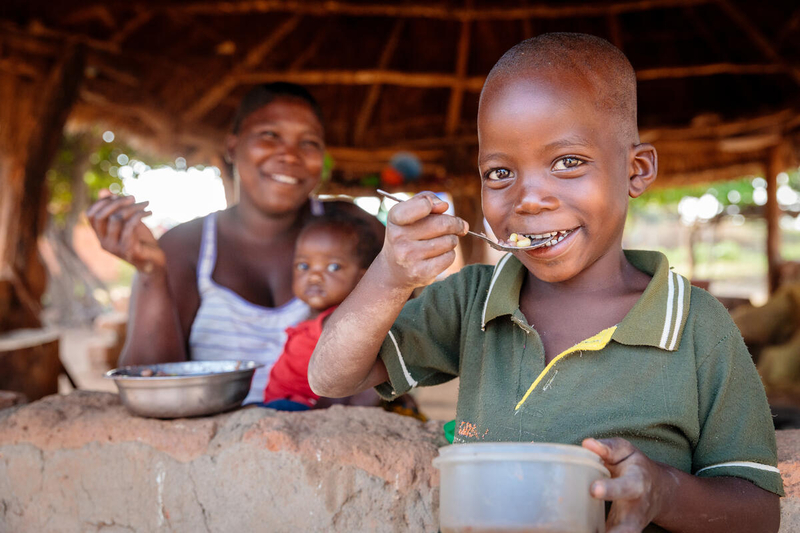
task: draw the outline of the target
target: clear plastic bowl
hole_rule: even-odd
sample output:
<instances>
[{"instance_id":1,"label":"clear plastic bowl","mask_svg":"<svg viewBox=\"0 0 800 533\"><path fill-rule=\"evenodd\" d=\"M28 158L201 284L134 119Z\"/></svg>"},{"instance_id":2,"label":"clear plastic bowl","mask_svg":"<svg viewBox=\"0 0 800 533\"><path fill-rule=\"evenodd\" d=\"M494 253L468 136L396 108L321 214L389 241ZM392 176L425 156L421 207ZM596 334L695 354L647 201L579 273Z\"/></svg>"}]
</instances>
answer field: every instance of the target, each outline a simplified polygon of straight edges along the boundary
<instances>
[{"instance_id":1,"label":"clear plastic bowl","mask_svg":"<svg viewBox=\"0 0 800 533\"><path fill-rule=\"evenodd\" d=\"M590 496L590 486L596 480L610 476L597 454L578 446L553 444L502 443L478 443L447 446L440 449L440 455L432 461L440 471L440 528L442 533L605 533L604 502Z\"/></svg>"}]
</instances>

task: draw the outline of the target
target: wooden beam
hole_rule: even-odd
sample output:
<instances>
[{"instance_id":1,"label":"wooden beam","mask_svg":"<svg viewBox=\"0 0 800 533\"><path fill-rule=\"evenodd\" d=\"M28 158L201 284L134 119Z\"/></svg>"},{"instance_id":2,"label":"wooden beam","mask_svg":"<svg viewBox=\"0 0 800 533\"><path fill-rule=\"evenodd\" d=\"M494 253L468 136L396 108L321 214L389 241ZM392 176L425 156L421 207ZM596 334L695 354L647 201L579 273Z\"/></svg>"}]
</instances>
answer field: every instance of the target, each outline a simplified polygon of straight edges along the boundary
<instances>
[{"instance_id":1,"label":"wooden beam","mask_svg":"<svg viewBox=\"0 0 800 533\"><path fill-rule=\"evenodd\" d=\"M309 2L298 0L245 0L239 1L225 0L195 1L173 6L166 6L164 10L220 16L257 12L287 12L317 16L341 15L367 17L390 17L423 18L449 20L518 20L528 18L596 17L609 13L626 13L706 4L714 0L641 0L621 1L598 4L590 3L566 5L552 5L542 4L512 8L454 8L446 3L432 4L393 3L379 4L357 3L332 0L321 2Z\"/></svg>"},{"instance_id":2,"label":"wooden beam","mask_svg":"<svg viewBox=\"0 0 800 533\"><path fill-rule=\"evenodd\" d=\"M113 15L106 5L100 4L78 9L64 16L62 22L68 25L92 21L98 21L111 30L115 29L117 25L116 21Z\"/></svg>"},{"instance_id":3,"label":"wooden beam","mask_svg":"<svg viewBox=\"0 0 800 533\"><path fill-rule=\"evenodd\" d=\"M84 34L54 29L45 25L40 21L34 20L21 32L36 37L44 37L79 43L84 45L88 48L105 51L110 53L117 54L120 52L119 46L114 43L89 37ZM11 31L20 32L19 27L14 24L7 21L0 21L0 28L4 31Z\"/></svg>"},{"instance_id":4,"label":"wooden beam","mask_svg":"<svg viewBox=\"0 0 800 533\"><path fill-rule=\"evenodd\" d=\"M729 0L717 0L717 3L720 7L739 27L749 38L769 61L779 64L785 67L787 71L797 84L800 85L800 68L791 64L780 55L777 50L765 35L735 6Z\"/></svg>"},{"instance_id":5,"label":"wooden beam","mask_svg":"<svg viewBox=\"0 0 800 533\"><path fill-rule=\"evenodd\" d=\"M38 253L38 238L43 231L46 220L47 189L45 175L62 139L62 130L83 78L85 63L85 52L81 44L70 43L42 83L23 82L18 78L4 75L0 81L0 94L4 100L15 104L0 112L0 122L4 126L0 134L0 189L4 191L0 198L0 280L11 284L15 294L12 300L22 308L5 307L4 312L10 316L0 316L0 323L12 328L17 315L38 319L39 303L46 287L46 274ZM37 326L26 319L25 327Z\"/></svg>"},{"instance_id":6,"label":"wooden beam","mask_svg":"<svg viewBox=\"0 0 800 533\"><path fill-rule=\"evenodd\" d=\"M714 52L719 60L725 62L729 62L729 51L720 45L719 41L705 22L698 15L696 10L690 6L683 9L684 14L689 20L694 27L695 31L701 36L706 43Z\"/></svg>"},{"instance_id":7,"label":"wooden beam","mask_svg":"<svg viewBox=\"0 0 800 533\"><path fill-rule=\"evenodd\" d=\"M466 20L461 23L460 35L458 43L456 59L455 75L458 82L451 90L451 97L449 102L445 125L445 134L449 137L455 134L460 120L464 89L464 83L466 79L469 54L471 22Z\"/></svg>"},{"instance_id":8,"label":"wooden beam","mask_svg":"<svg viewBox=\"0 0 800 533\"><path fill-rule=\"evenodd\" d=\"M284 81L308 85L369 85L378 84L427 88L438 87L459 88L463 91L480 92L485 80L485 76L471 76L462 78L453 73L409 72L374 69L363 70L313 70L294 72L278 71L244 72L231 76L230 84L244 83L251 84ZM722 63L716 64L645 69L637 72L637 80L648 81L660 79L680 78L726 74L740 75L745 74L771 74L785 72L785 67L781 65L742 65Z\"/></svg>"},{"instance_id":9,"label":"wooden beam","mask_svg":"<svg viewBox=\"0 0 800 533\"><path fill-rule=\"evenodd\" d=\"M791 109L787 109L772 114L734 121L704 126L698 126L682 128L669 128L647 129L640 131L640 136L643 142L656 142L660 140L683 140L703 138L722 138L754 132L766 129L781 128L799 114Z\"/></svg>"},{"instance_id":10,"label":"wooden beam","mask_svg":"<svg viewBox=\"0 0 800 533\"><path fill-rule=\"evenodd\" d=\"M239 84L240 76L259 64L267 54L273 50L282 40L296 28L302 18L302 15L294 15L283 23L264 40L248 52L240 63L234 66L229 73L213 86L193 105L184 113L184 120L188 122L196 122L228 95L231 90Z\"/></svg>"},{"instance_id":11,"label":"wooden beam","mask_svg":"<svg viewBox=\"0 0 800 533\"><path fill-rule=\"evenodd\" d=\"M308 61L315 55L316 55L321 45L328 36L333 25L334 25L332 21L328 19L322 29L316 33L309 45L301 52L289 66L288 71L293 72L298 71L303 68Z\"/></svg>"},{"instance_id":12,"label":"wooden beam","mask_svg":"<svg viewBox=\"0 0 800 533\"><path fill-rule=\"evenodd\" d=\"M787 73L787 66L779 64L747 64L716 63L701 65L651 68L636 71L637 81L648 81L664 79L678 78L701 77L719 75L767 75L783 73Z\"/></svg>"},{"instance_id":13,"label":"wooden beam","mask_svg":"<svg viewBox=\"0 0 800 533\"><path fill-rule=\"evenodd\" d=\"M620 26L618 13L610 12L606 14L606 22L609 30L610 42L619 49L624 52L623 38Z\"/></svg>"},{"instance_id":14,"label":"wooden beam","mask_svg":"<svg viewBox=\"0 0 800 533\"><path fill-rule=\"evenodd\" d=\"M128 20L120 30L115 33L111 40L114 45L119 46L135 32L150 21L153 16L153 12L148 10L140 9L139 10L136 16Z\"/></svg>"},{"instance_id":15,"label":"wooden beam","mask_svg":"<svg viewBox=\"0 0 800 533\"><path fill-rule=\"evenodd\" d=\"M783 44L800 26L800 8L797 8L789 18L780 31L777 32L776 43L779 46Z\"/></svg>"},{"instance_id":16,"label":"wooden beam","mask_svg":"<svg viewBox=\"0 0 800 533\"><path fill-rule=\"evenodd\" d=\"M35 66L23 61L12 59L0 59L0 70L4 71L11 75L22 76L35 80L38 80L42 78L40 70Z\"/></svg>"},{"instance_id":17,"label":"wooden beam","mask_svg":"<svg viewBox=\"0 0 800 533\"><path fill-rule=\"evenodd\" d=\"M428 88L433 87L453 87L461 84L465 90L477 92L481 90L485 78L481 76L470 77L460 81L454 74L444 73L406 72L387 70L318 70L295 72L275 71L243 73L237 76L237 82L251 84L284 81L308 85L362 85L385 84L403 86Z\"/></svg>"},{"instance_id":18,"label":"wooden beam","mask_svg":"<svg viewBox=\"0 0 800 533\"><path fill-rule=\"evenodd\" d=\"M363 144L364 139L364 135L375 106L379 98L382 84L375 84L370 87L369 91L355 122L354 135L354 142L357 146ZM405 20L399 18L395 23L393 28L381 54L377 67L378 70L383 70L387 68L395 51L404 27Z\"/></svg>"}]
</instances>

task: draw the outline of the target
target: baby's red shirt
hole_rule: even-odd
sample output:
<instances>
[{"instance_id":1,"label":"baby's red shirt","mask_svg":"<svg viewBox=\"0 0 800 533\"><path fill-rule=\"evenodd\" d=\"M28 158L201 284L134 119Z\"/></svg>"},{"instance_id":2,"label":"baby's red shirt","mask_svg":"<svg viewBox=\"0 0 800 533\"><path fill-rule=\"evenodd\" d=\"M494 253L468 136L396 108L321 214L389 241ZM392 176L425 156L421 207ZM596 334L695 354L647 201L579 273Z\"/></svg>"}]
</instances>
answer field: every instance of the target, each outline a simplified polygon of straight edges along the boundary
<instances>
[{"instance_id":1,"label":"baby's red shirt","mask_svg":"<svg viewBox=\"0 0 800 533\"><path fill-rule=\"evenodd\" d=\"M313 319L301 322L295 326L287 328L287 340L282 353L271 370L268 382L264 392L264 403L280 399L287 399L313 407L319 398L310 388L307 376L310 358L321 334L323 320L331 314L339 306L334 306L321 313Z\"/></svg>"}]
</instances>

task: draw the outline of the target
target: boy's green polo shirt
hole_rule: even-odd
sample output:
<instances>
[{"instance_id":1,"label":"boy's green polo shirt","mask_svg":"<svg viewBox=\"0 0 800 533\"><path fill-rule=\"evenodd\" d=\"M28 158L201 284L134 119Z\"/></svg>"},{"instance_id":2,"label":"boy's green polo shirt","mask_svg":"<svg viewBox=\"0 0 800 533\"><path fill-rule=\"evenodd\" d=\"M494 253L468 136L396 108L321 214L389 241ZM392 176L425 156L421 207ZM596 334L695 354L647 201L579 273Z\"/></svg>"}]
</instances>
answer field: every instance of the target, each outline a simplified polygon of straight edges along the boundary
<instances>
[{"instance_id":1,"label":"boy's green polo shirt","mask_svg":"<svg viewBox=\"0 0 800 533\"><path fill-rule=\"evenodd\" d=\"M784 494L777 464L775 435L762 383L736 327L719 301L670 270L665 256L657 252L625 251L628 261L653 278L639 300L622 322L558 355L545 369L544 349L538 334L519 310L519 294L527 270L513 255L505 255L495 267L475 264L425 289L420 297L406 304L379 352L389 372L389 381L376 387L381 395L390 399L416 386L435 385L459 376L460 384L454 442L506 441L580 443L585 438L623 437L651 458L700 476L732 476L744 478L773 493Z\"/></svg>"}]
</instances>

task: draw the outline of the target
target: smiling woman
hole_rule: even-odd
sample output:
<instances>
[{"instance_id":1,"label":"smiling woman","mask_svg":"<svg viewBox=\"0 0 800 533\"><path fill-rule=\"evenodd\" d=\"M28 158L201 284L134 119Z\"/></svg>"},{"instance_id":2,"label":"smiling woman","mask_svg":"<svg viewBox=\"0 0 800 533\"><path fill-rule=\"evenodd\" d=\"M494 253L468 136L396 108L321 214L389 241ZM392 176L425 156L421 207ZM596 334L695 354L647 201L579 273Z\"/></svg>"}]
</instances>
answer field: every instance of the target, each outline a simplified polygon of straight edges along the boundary
<instances>
[{"instance_id":1,"label":"smiling woman","mask_svg":"<svg viewBox=\"0 0 800 533\"><path fill-rule=\"evenodd\" d=\"M295 240L311 215L309 198L321 178L325 147L321 111L312 96L303 88L294 84L276 83L256 87L243 98L225 147L240 182L240 203L233 207L175 227L157 241L141 220L148 215L146 203L136 203L133 197L104 196L86 212L104 248L134 265L138 271L132 294L128 335L120 364L143 364L183 360L248 359L266 364L255 375L247 401L261 401L269 370L285 344L285 329L308 317L309 307L292 294L292 261ZM338 202L325 205L328 211L347 210L368 218L356 205ZM375 231L382 231L382 225L373 220Z\"/></svg>"}]
</instances>

